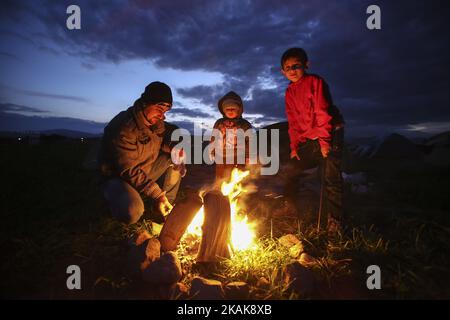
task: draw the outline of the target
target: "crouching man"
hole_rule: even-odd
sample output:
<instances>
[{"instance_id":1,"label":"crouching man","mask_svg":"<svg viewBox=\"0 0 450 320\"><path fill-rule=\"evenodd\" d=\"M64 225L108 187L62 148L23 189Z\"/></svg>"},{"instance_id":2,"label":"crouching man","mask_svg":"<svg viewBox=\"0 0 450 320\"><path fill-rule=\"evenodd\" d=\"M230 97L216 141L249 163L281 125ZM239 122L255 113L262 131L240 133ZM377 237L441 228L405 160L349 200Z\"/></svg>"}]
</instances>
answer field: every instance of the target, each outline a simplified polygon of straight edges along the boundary
<instances>
[{"instance_id":1,"label":"crouching man","mask_svg":"<svg viewBox=\"0 0 450 320\"><path fill-rule=\"evenodd\" d=\"M110 209L112 215L125 223L130 224L136 223L144 213L144 206L143 197L147 197L153 200L155 210L164 216L170 212L178 191L182 174L179 170L174 168L170 154L170 147L162 142L165 129L165 113L171 109L172 103L172 91L166 84L159 82L152 82L145 89L140 98L135 101L134 105L116 115L104 129L100 159L100 173L103 178L102 191ZM165 173L164 182L162 188L155 182Z\"/></svg>"}]
</instances>

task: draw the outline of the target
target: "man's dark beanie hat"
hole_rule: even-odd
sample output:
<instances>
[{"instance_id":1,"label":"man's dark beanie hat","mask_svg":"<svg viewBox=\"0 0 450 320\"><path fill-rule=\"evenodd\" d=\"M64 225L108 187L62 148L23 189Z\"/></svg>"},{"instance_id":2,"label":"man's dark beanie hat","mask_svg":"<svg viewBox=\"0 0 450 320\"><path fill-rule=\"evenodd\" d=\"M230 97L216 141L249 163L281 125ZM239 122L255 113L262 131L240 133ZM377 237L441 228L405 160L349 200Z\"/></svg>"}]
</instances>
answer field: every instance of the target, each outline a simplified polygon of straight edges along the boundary
<instances>
[{"instance_id":1,"label":"man's dark beanie hat","mask_svg":"<svg viewBox=\"0 0 450 320\"><path fill-rule=\"evenodd\" d=\"M144 93L143 92L141 96L141 100L146 104L158 103L162 102L169 103L171 106L173 101L172 94L170 87L164 83L156 81L157 82L153 82L146 86Z\"/></svg>"}]
</instances>

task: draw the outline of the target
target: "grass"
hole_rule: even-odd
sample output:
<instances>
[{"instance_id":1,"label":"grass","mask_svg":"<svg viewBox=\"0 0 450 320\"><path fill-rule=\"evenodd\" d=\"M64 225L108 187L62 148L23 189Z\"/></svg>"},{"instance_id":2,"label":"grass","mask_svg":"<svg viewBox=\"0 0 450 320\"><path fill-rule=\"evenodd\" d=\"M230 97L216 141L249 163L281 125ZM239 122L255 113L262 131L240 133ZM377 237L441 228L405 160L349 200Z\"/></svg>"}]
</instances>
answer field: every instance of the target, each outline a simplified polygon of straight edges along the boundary
<instances>
[{"instance_id":1,"label":"grass","mask_svg":"<svg viewBox=\"0 0 450 320\"><path fill-rule=\"evenodd\" d=\"M346 192L346 209L348 220L348 230L344 235L331 240L323 233L315 233L315 227L309 220L281 219L271 223L256 214L252 217L258 220L259 229L258 250L239 254L223 262L212 277L227 283L233 281L246 281L249 285L252 299L344 298L393 299L449 299L450 242L449 203L448 195L450 172L446 169L421 168L410 171L378 172L375 166L370 175L376 189L366 195L356 195ZM150 220L143 220L132 226L126 226L110 218L102 204L94 172L83 169L82 163L90 148L89 143L73 142L35 145L1 145L2 180L5 186L0 194L1 200L0 248L2 253L1 272L1 294L3 298L84 299L129 298L159 298L158 289L136 284L125 276L126 243L131 236L140 230L154 231ZM301 239L307 252L318 259L312 269L317 279L317 292L307 298L288 291L281 278L281 268L292 261L287 249L278 243L277 238L285 233L293 233ZM73 263L82 268L82 291L70 291L65 288L66 268ZM382 290L370 291L365 288L366 268L373 263L379 265L382 271ZM180 256L185 274L182 280L187 284L197 273L193 267L194 255ZM262 277L268 282L261 286Z\"/></svg>"}]
</instances>

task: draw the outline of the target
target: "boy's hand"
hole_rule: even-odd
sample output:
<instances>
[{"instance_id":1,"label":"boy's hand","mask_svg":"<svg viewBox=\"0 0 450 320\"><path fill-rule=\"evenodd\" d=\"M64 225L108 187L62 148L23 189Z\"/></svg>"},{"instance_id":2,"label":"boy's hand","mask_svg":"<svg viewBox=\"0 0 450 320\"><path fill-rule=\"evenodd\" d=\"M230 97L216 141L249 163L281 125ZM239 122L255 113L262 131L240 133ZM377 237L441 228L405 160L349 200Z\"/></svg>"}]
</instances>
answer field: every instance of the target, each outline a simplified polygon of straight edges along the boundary
<instances>
[{"instance_id":1,"label":"boy's hand","mask_svg":"<svg viewBox=\"0 0 450 320\"><path fill-rule=\"evenodd\" d=\"M321 147L321 151L323 158L327 158L329 154L330 150L329 148L325 147Z\"/></svg>"},{"instance_id":2,"label":"boy's hand","mask_svg":"<svg viewBox=\"0 0 450 320\"><path fill-rule=\"evenodd\" d=\"M173 208L173 207L170 203L165 195L163 195L156 200L157 209L164 217L168 215Z\"/></svg>"},{"instance_id":3,"label":"boy's hand","mask_svg":"<svg viewBox=\"0 0 450 320\"><path fill-rule=\"evenodd\" d=\"M296 160L300 160L300 158L296 150L292 150L290 155L290 159L294 159L295 158Z\"/></svg>"}]
</instances>

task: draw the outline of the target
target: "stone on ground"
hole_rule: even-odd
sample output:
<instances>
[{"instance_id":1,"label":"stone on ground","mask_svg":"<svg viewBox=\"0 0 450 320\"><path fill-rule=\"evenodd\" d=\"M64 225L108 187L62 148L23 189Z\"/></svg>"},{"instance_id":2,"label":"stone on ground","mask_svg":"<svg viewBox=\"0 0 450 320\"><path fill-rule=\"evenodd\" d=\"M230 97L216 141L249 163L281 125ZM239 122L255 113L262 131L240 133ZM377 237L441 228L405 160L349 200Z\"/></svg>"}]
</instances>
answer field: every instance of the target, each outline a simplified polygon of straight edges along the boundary
<instances>
[{"instance_id":1,"label":"stone on ground","mask_svg":"<svg viewBox=\"0 0 450 320\"><path fill-rule=\"evenodd\" d=\"M300 256L304 251L304 248L302 242L300 242L294 245L289 248L289 253L292 258L296 258Z\"/></svg>"},{"instance_id":2,"label":"stone on ground","mask_svg":"<svg viewBox=\"0 0 450 320\"><path fill-rule=\"evenodd\" d=\"M256 288L257 287L261 289L268 290L270 288L270 284L269 280L268 280L264 277L260 277L262 278L259 278L256 284Z\"/></svg>"},{"instance_id":3,"label":"stone on ground","mask_svg":"<svg viewBox=\"0 0 450 320\"><path fill-rule=\"evenodd\" d=\"M188 291L189 291L188 287L184 284L180 282L170 285L165 285L159 286L158 291L159 289L159 297L160 299L169 300L184 300L188 298Z\"/></svg>"},{"instance_id":4,"label":"stone on ground","mask_svg":"<svg viewBox=\"0 0 450 320\"><path fill-rule=\"evenodd\" d=\"M308 295L312 293L314 289L315 282L314 273L309 269L303 266L297 261L296 262L291 263L284 267L283 272L283 281L285 285L289 286L289 290L290 289L302 295Z\"/></svg>"},{"instance_id":5,"label":"stone on ground","mask_svg":"<svg viewBox=\"0 0 450 320\"><path fill-rule=\"evenodd\" d=\"M152 238L152 237L149 232L145 231L141 231L137 233L131 238L131 239L129 243L130 245L134 245L138 246L142 244L145 240Z\"/></svg>"},{"instance_id":6,"label":"stone on ground","mask_svg":"<svg viewBox=\"0 0 450 320\"><path fill-rule=\"evenodd\" d=\"M129 274L133 277L138 276L140 272L148 267L150 263L156 260L160 257L160 243L156 238L152 238L148 232L144 231L134 236L129 242L129 248L127 256L127 270Z\"/></svg>"},{"instance_id":7,"label":"stone on ground","mask_svg":"<svg viewBox=\"0 0 450 320\"><path fill-rule=\"evenodd\" d=\"M195 300L220 300L224 299L225 294L221 282L216 280L208 279L201 277L196 277L191 281L190 297Z\"/></svg>"},{"instance_id":8,"label":"stone on ground","mask_svg":"<svg viewBox=\"0 0 450 320\"><path fill-rule=\"evenodd\" d=\"M308 254L304 252L303 252L298 260L300 264L306 267L308 267L317 263L317 259L316 259Z\"/></svg>"},{"instance_id":9,"label":"stone on ground","mask_svg":"<svg viewBox=\"0 0 450 320\"><path fill-rule=\"evenodd\" d=\"M182 275L181 263L175 253L169 251L164 254L158 259L148 265L142 272L142 277L144 281L152 284L159 285L169 285L173 284L177 282L181 279Z\"/></svg>"},{"instance_id":10,"label":"stone on ground","mask_svg":"<svg viewBox=\"0 0 450 320\"><path fill-rule=\"evenodd\" d=\"M233 300L241 300L248 299L249 293L249 286L247 283L243 282L232 282L227 284L224 288L225 295L226 299Z\"/></svg>"},{"instance_id":11,"label":"stone on ground","mask_svg":"<svg viewBox=\"0 0 450 320\"><path fill-rule=\"evenodd\" d=\"M284 246L288 248L289 248L297 244L301 243L301 242L295 235L291 234L286 234L278 239L279 243Z\"/></svg>"}]
</instances>

